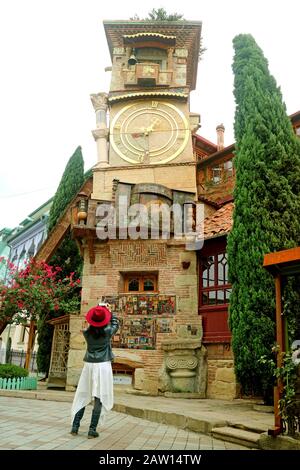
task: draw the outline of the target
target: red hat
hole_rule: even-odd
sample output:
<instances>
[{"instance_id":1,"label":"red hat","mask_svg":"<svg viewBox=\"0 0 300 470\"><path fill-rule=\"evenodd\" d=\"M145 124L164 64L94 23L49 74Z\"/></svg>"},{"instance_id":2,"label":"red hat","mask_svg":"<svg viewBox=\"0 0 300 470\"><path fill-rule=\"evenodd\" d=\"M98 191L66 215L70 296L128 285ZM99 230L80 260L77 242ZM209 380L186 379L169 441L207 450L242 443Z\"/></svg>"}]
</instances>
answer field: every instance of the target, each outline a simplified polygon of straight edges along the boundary
<instances>
[{"instance_id":1,"label":"red hat","mask_svg":"<svg viewBox=\"0 0 300 470\"><path fill-rule=\"evenodd\" d=\"M93 326L96 327L101 327L105 326L110 322L111 318L111 313L106 306L97 306L92 308L87 312L87 313L85 317L88 323Z\"/></svg>"}]
</instances>

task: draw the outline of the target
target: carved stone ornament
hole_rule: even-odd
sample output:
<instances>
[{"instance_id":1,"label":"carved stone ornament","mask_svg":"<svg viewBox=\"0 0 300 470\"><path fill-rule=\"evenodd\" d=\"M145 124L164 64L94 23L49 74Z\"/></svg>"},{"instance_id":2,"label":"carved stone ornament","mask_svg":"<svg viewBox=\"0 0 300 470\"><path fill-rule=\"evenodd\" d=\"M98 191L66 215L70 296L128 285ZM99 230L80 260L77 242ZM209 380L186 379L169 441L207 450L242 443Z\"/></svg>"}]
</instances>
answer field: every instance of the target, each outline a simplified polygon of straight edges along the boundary
<instances>
[{"instance_id":1,"label":"carved stone ornament","mask_svg":"<svg viewBox=\"0 0 300 470\"><path fill-rule=\"evenodd\" d=\"M195 369L198 363L197 357L195 356L181 357L183 356L170 356L166 358L166 364L167 368L171 370L184 368L182 369Z\"/></svg>"},{"instance_id":2,"label":"carved stone ornament","mask_svg":"<svg viewBox=\"0 0 300 470\"><path fill-rule=\"evenodd\" d=\"M101 93L95 94L91 94L90 97L95 111L102 110L102 109L106 111L107 110L108 102L108 94L103 92Z\"/></svg>"},{"instance_id":3,"label":"carved stone ornament","mask_svg":"<svg viewBox=\"0 0 300 470\"><path fill-rule=\"evenodd\" d=\"M207 371L206 350L202 343L202 318L199 318L195 325L178 325L176 329L176 337L166 339L162 341L161 346L164 353L164 359L160 375L160 389L166 396L173 397L205 398L206 394L207 378Z\"/></svg>"},{"instance_id":4,"label":"carved stone ornament","mask_svg":"<svg viewBox=\"0 0 300 470\"><path fill-rule=\"evenodd\" d=\"M182 57L180 58L187 57L188 57L188 50L186 49L181 48L177 48L176 50L175 48L175 55L178 57Z\"/></svg>"},{"instance_id":5,"label":"carved stone ornament","mask_svg":"<svg viewBox=\"0 0 300 470\"><path fill-rule=\"evenodd\" d=\"M120 55L125 54L125 48L121 47L114 47L113 50L113 54L116 55Z\"/></svg>"},{"instance_id":6,"label":"carved stone ornament","mask_svg":"<svg viewBox=\"0 0 300 470\"><path fill-rule=\"evenodd\" d=\"M107 139L108 138L109 130L107 129L96 129L92 131L93 136L96 141L101 138L103 139L103 138Z\"/></svg>"}]
</instances>

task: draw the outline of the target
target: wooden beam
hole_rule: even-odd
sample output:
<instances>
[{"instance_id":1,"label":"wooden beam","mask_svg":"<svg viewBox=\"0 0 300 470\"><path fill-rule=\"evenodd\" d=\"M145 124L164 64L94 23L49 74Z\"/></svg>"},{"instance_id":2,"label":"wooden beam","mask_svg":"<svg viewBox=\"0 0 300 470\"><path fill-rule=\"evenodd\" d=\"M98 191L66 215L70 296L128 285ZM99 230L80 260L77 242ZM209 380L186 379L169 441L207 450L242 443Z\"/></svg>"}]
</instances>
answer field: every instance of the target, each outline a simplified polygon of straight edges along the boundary
<instances>
[{"instance_id":1,"label":"wooden beam","mask_svg":"<svg viewBox=\"0 0 300 470\"><path fill-rule=\"evenodd\" d=\"M33 320L31 320L30 323L29 332L29 336L27 348L25 363L24 368L28 370L29 370L30 364L31 355L33 347L35 334L35 328L36 328L35 324Z\"/></svg>"},{"instance_id":2,"label":"wooden beam","mask_svg":"<svg viewBox=\"0 0 300 470\"><path fill-rule=\"evenodd\" d=\"M282 313L281 287L281 277L279 274L275 279L276 301L276 342L278 346L279 350L277 352L277 368L282 367L283 359L283 353L285 352L284 335L284 325ZM275 429L280 429L280 433L282 429L282 419L279 413L279 401L282 395L283 390L283 386L282 379L278 376L277 382L277 386L274 391L274 409L275 425Z\"/></svg>"},{"instance_id":3,"label":"wooden beam","mask_svg":"<svg viewBox=\"0 0 300 470\"><path fill-rule=\"evenodd\" d=\"M48 262L57 249L60 244L64 238L70 227L71 219L71 210L68 210L53 229L50 233L45 241L35 256L35 261L43 261Z\"/></svg>"},{"instance_id":4,"label":"wooden beam","mask_svg":"<svg viewBox=\"0 0 300 470\"><path fill-rule=\"evenodd\" d=\"M35 261L44 261L48 262L51 258L66 235L71 227L72 217L76 217L76 210L73 211L73 209L76 205L78 200L79 194L83 192L88 199L92 193L93 183L93 178L91 177L83 184L79 191L67 207L55 226L49 234L47 238L42 245L38 251L35 256Z\"/></svg>"},{"instance_id":5,"label":"wooden beam","mask_svg":"<svg viewBox=\"0 0 300 470\"><path fill-rule=\"evenodd\" d=\"M268 269L268 267L271 267L272 265L276 265L284 263L296 262L300 262L300 247L290 249L286 250L284 250L272 253L269 253L264 256L264 261L263 266Z\"/></svg>"},{"instance_id":6,"label":"wooden beam","mask_svg":"<svg viewBox=\"0 0 300 470\"><path fill-rule=\"evenodd\" d=\"M87 241L89 253L89 258L90 264L94 264L95 262L95 254L94 239L92 238L88 238Z\"/></svg>"}]
</instances>

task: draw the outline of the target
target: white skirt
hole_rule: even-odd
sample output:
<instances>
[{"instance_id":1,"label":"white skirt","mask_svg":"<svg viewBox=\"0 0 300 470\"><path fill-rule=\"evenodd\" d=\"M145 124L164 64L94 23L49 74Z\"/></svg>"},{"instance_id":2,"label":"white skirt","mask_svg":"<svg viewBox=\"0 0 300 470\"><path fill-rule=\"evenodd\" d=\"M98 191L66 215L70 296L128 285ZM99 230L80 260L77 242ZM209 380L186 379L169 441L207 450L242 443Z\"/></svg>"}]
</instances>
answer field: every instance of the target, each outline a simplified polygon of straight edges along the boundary
<instances>
[{"instance_id":1,"label":"white skirt","mask_svg":"<svg viewBox=\"0 0 300 470\"><path fill-rule=\"evenodd\" d=\"M86 406L92 401L93 397L99 398L102 404L100 419L100 424L104 424L103 423L107 414L113 407L113 378L111 362L112 361L93 363L85 362L81 374L75 394L71 410L72 422L76 413L81 409Z\"/></svg>"}]
</instances>

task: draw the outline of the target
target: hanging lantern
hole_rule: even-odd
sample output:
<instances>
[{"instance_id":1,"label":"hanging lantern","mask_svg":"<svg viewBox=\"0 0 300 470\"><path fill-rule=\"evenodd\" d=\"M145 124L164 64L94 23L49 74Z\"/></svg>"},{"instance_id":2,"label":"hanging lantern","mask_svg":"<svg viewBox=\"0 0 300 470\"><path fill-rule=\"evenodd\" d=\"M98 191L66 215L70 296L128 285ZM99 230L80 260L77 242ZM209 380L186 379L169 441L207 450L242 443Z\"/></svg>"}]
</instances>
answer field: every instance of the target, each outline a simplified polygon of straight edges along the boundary
<instances>
[{"instance_id":1,"label":"hanging lantern","mask_svg":"<svg viewBox=\"0 0 300 470\"><path fill-rule=\"evenodd\" d=\"M85 198L81 198L79 202L78 209L77 217L78 219L78 223L81 225L85 224L85 222L87 218L87 201Z\"/></svg>"}]
</instances>

